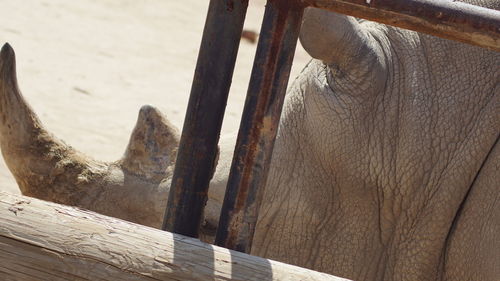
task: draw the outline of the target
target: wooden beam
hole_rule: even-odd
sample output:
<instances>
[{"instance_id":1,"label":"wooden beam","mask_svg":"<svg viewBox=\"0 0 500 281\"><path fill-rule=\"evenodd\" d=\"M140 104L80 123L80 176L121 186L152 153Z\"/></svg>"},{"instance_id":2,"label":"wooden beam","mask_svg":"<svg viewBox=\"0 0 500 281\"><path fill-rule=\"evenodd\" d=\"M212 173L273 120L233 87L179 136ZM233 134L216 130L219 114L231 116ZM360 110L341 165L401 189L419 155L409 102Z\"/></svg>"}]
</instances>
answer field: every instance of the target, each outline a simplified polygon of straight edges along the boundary
<instances>
[{"instance_id":1,"label":"wooden beam","mask_svg":"<svg viewBox=\"0 0 500 281\"><path fill-rule=\"evenodd\" d=\"M339 281L344 279L298 267L229 250L201 242L199 240L120 220L77 208L57 204L23 196L0 192L0 280L174 280L334 280Z\"/></svg>"}]
</instances>

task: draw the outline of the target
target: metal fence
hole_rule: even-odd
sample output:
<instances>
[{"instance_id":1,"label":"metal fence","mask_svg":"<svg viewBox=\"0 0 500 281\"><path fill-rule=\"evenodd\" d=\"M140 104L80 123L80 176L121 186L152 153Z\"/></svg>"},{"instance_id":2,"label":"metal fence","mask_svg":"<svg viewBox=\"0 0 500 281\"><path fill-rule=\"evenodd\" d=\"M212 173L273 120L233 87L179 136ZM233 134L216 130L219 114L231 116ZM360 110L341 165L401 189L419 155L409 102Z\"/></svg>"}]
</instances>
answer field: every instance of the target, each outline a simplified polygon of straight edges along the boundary
<instances>
[{"instance_id":1,"label":"metal fence","mask_svg":"<svg viewBox=\"0 0 500 281\"><path fill-rule=\"evenodd\" d=\"M249 253L261 200L264 192L270 161L304 9L310 6L319 8L479 46L500 52L500 11L488 9L450 0L268 0L262 26L229 178L215 243L220 246ZM162 229L193 237L197 237L207 197L209 182L215 167L218 141L246 12L249 0L211 0L207 17L181 139L164 222Z\"/></svg>"}]
</instances>

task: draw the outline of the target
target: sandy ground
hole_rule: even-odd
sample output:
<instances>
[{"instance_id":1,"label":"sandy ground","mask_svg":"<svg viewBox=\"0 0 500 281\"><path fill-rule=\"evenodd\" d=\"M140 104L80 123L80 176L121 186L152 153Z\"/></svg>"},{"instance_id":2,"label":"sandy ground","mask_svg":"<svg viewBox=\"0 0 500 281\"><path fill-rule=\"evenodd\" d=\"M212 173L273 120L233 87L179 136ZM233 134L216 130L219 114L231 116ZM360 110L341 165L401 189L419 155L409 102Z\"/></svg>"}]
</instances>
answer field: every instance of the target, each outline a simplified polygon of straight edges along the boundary
<instances>
[{"instance_id":1,"label":"sandy ground","mask_svg":"<svg viewBox=\"0 0 500 281\"><path fill-rule=\"evenodd\" d=\"M160 109L177 127L181 128L185 112L209 0L142 0L79 0L75 1L59 0L0 0L0 44L10 42L17 54L18 77L21 90L47 128L70 145L99 160L114 161L121 157L128 142L130 133L135 124L139 108L145 104L150 104ZM223 127L223 134L235 132L238 127L256 45L242 40ZM265 0L252 0L248 11L245 29L259 32L264 9ZM0 189L19 194L18 187L2 159L0 163ZM299 45L297 51L291 77L295 77L310 58Z\"/></svg>"}]
</instances>

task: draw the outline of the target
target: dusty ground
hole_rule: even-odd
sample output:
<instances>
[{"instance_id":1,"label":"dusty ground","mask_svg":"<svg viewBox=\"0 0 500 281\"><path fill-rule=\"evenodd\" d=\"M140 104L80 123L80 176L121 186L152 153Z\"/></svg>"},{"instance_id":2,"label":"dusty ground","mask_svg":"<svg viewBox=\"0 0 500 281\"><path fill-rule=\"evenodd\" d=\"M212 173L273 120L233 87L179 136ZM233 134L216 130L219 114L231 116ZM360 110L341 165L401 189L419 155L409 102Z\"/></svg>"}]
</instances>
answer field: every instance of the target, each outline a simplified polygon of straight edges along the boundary
<instances>
[{"instance_id":1,"label":"dusty ground","mask_svg":"<svg viewBox=\"0 0 500 281\"><path fill-rule=\"evenodd\" d=\"M100 160L113 161L121 157L136 119L139 108L146 103L161 109L176 126L182 126L207 8L209 0L145 0L141 1L125 0L32 0L26 1L2 0L0 14L0 43L9 42L17 53L19 85L24 95L49 130L70 145ZM222 133L237 131L256 45L242 40ZM252 0L248 11L245 29L259 32L265 0ZM18 187L2 159L0 163L0 189L19 194ZM299 46L291 78L295 76L310 58Z\"/></svg>"}]
</instances>

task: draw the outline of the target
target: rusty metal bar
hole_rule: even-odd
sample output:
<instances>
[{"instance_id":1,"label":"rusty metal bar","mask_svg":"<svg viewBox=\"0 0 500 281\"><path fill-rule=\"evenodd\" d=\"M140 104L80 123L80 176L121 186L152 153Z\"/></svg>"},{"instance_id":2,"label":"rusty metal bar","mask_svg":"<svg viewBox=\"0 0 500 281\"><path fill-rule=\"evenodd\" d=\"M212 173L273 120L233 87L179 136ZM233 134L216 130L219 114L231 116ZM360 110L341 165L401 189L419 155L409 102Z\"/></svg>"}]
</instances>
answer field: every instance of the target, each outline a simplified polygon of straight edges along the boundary
<instances>
[{"instance_id":1,"label":"rusty metal bar","mask_svg":"<svg viewBox=\"0 0 500 281\"><path fill-rule=\"evenodd\" d=\"M244 21L249 0L211 0L209 7L187 110L182 133L164 221L161 229L193 237L197 237L204 207L206 202L209 183L214 167L217 151L217 145L230 86Z\"/></svg>"},{"instance_id":2,"label":"rusty metal bar","mask_svg":"<svg viewBox=\"0 0 500 281\"><path fill-rule=\"evenodd\" d=\"M266 8L250 82L240 127L239 133L216 237L215 244L231 249L248 253L250 250L259 209L267 177L272 152L282 108L292 62L297 42L304 7L288 0L268 0Z\"/></svg>"},{"instance_id":3,"label":"rusty metal bar","mask_svg":"<svg viewBox=\"0 0 500 281\"><path fill-rule=\"evenodd\" d=\"M500 11L480 7L460 2L447 0L335 0L298 0L306 5L386 24L432 35L448 39L479 46L500 52Z\"/></svg>"}]
</instances>

